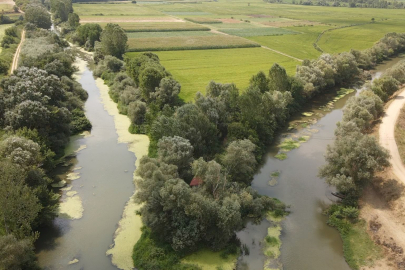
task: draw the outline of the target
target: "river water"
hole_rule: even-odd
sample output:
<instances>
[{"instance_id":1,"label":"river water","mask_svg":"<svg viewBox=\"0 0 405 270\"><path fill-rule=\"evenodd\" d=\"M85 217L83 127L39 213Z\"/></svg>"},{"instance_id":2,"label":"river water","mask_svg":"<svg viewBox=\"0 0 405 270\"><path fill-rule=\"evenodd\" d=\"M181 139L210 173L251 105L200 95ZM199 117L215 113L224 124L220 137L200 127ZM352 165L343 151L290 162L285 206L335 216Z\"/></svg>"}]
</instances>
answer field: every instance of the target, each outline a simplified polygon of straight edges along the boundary
<instances>
[{"instance_id":1,"label":"river water","mask_svg":"<svg viewBox=\"0 0 405 270\"><path fill-rule=\"evenodd\" d=\"M37 253L40 265L46 269L115 269L106 253L113 241L114 234L126 203L134 191L133 178L135 155L128 150L127 144L117 144L118 137L113 119L104 108L100 98L100 92L91 72L86 66L79 75L79 81L90 96L85 105L86 114L93 126L90 136L77 136L72 138L67 150L72 151L79 149L75 157L60 173L63 179L72 171L77 174L73 181L67 179L68 187L62 193L62 201L68 200L72 195L82 202L83 216L73 220L66 218L56 218L50 228L44 228L37 243ZM282 246L280 259L284 268L289 270L324 269L349 269L343 257L341 239L336 230L326 225L326 217L321 213L334 199L329 193L333 190L317 177L318 169L323 163L327 145L333 142L336 123L342 118L342 109L349 95L335 103L333 110L326 112L317 109L329 101L327 97L314 102L305 110L323 114L317 116L318 122L299 132L311 132L311 139L299 148L288 152L288 159L281 161L274 158L277 146L270 150L265 162L254 178L251 186L260 193L277 198L291 206L291 213L282 223ZM266 235L270 223L265 221L258 225L248 224L247 228L238 234L242 241L250 247L250 255L241 258L241 265L245 265L244 269L256 270L263 269L265 258L261 251L260 243ZM382 71L396 63L398 58L378 67L373 77L380 76ZM275 171L281 172L278 182L275 186L269 186L270 174ZM302 121L308 118L298 116L292 121ZM282 133L281 138L292 134Z\"/></svg>"},{"instance_id":2,"label":"river water","mask_svg":"<svg viewBox=\"0 0 405 270\"><path fill-rule=\"evenodd\" d=\"M286 204L291 206L291 212L282 223L282 230L281 239L282 243L280 260L284 270L322 270L326 269L349 270L350 268L344 260L342 242L337 230L326 224L327 217L321 213L336 199L331 194L333 188L328 186L324 181L317 176L319 167L325 164L324 156L328 144L332 144L334 140L334 131L336 127L336 123L342 119L343 114L342 110L348 98L357 93L352 93L337 101L331 111L326 112L318 108L332 100L333 96L319 98L306 107L305 112L315 112L313 117L296 116L293 121L304 121L315 118L317 122L299 131L293 132L284 132L280 135L280 139L296 135L309 135L310 139L298 148L287 153L288 158L282 161L274 157L278 151L278 147L273 147L268 154L264 164L254 178L251 186L261 194L277 198ZM265 258L261 250L260 243L267 234L269 222L265 221L258 225L249 223L246 229L238 233L242 242L250 248L250 255L240 258L240 269L262 270L265 262ZM403 58L396 58L377 67L373 74L373 79L377 78L387 69ZM270 175L276 171L280 172L276 186L269 186Z\"/></svg>"},{"instance_id":3,"label":"river water","mask_svg":"<svg viewBox=\"0 0 405 270\"><path fill-rule=\"evenodd\" d=\"M83 216L75 220L63 218L56 218L52 227L42 229L40 238L37 242L37 251L40 265L46 269L117 269L111 262L110 258L105 255L113 241L113 237L125 205L134 190L133 177L135 158L134 154L128 151L127 144L117 144L118 137L113 119L104 108L100 98L100 92L97 87L91 71L86 67L82 73L79 81L90 96L85 104L86 115L93 125L90 136L77 136L72 139L68 149L84 149L77 153L76 159L71 160L71 168L81 177L73 181L68 181L68 189L62 192L62 201L68 199L70 191L77 192L76 196L82 201L83 210Z\"/></svg>"}]
</instances>

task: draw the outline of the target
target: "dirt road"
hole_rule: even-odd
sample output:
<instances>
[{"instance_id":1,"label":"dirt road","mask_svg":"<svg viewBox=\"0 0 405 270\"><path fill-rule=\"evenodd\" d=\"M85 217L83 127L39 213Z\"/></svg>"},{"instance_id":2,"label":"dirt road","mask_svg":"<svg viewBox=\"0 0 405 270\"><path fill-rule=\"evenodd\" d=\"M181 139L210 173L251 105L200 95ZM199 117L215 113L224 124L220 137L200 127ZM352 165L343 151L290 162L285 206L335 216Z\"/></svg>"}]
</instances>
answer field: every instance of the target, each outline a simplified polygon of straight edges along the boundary
<instances>
[{"instance_id":1,"label":"dirt road","mask_svg":"<svg viewBox=\"0 0 405 270\"><path fill-rule=\"evenodd\" d=\"M394 132L396 123L401 109L405 103L405 89L403 89L393 100L386 111L382 119L382 123L380 124L379 133L380 144L390 152L391 156L390 160L392 167L393 172L401 182L405 184L405 168L400 157L395 139Z\"/></svg>"},{"instance_id":2,"label":"dirt road","mask_svg":"<svg viewBox=\"0 0 405 270\"><path fill-rule=\"evenodd\" d=\"M19 56L20 54L22 45L25 39L25 31L24 29L21 36L21 40L14 55L14 56L10 72L10 74L14 74L12 73L17 69L18 65Z\"/></svg>"}]
</instances>

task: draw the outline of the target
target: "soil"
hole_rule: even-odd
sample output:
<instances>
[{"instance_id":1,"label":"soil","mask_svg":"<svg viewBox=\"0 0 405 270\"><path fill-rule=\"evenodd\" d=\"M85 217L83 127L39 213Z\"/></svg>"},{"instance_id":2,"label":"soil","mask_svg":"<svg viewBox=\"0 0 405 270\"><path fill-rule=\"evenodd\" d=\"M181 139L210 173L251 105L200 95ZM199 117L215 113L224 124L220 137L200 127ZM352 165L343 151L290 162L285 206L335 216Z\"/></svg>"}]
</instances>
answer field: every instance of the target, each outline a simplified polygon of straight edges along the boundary
<instances>
[{"instance_id":1,"label":"soil","mask_svg":"<svg viewBox=\"0 0 405 270\"><path fill-rule=\"evenodd\" d=\"M398 151L394 138L394 128L400 111L404 104L405 89L401 89L398 95L394 96L390 102L386 104L386 110L381 122L373 131L377 133L381 145L385 147L390 151L392 167L378 174L374 180L373 185L366 188L360 202L360 217L367 221L369 234L376 244L380 245L384 251L384 257L377 261L373 267L362 268L363 270L374 269L394 270L405 269L405 258L404 254L405 248L405 197L404 193L405 187L405 174L401 173L405 170L400 157L396 154Z\"/></svg>"}]
</instances>

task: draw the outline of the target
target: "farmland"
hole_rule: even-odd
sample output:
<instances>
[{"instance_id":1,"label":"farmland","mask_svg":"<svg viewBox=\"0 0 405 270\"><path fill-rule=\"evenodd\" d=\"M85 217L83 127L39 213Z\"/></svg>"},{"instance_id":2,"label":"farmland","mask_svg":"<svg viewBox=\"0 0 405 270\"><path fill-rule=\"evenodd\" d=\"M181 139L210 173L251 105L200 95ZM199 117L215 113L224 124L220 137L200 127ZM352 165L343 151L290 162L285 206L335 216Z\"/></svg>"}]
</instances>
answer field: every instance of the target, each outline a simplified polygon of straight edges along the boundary
<instances>
[{"instance_id":1,"label":"farmland","mask_svg":"<svg viewBox=\"0 0 405 270\"><path fill-rule=\"evenodd\" d=\"M208 83L212 80L223 83L235 83L237 87L241 90L248 86L250 77L261 70L267 72L274 63L278 63L286 68L287 72L291 75L294 74L296 66L299 62L267 50L262 48L246 48L242 49L212 50L180 51L157 52L163 66L170 71L176 80L180 81L182 86L180 97L187 101L193 100L195 93L199 91L205 93L205 89ZM128 53L129 58L138 53Z\"/></svg>"},{"instance_id":2,"label":"farmland","mask_svg":"<svg viewBox=\"0 0 405 270\"><path fill-rule=\"evenodd\" d=\"M402 32L405 24L405 10L391 9L361 9L357 8L308 6L266 3L260 0L247 1L243 0L236 1L220 0L216 2L204 2L194 3L177 1L173 2L153 2L143 1L136 4L128 3L74 4L75 11L79 14L82 23L97 22L103 27L110 22L120 24L129 35L128 51L136 52L143 51L155 51L167 68L182 85L182 97L187 100L192 99L195 92L204 90L209 81L234 82L242 89L247 86L249 78L260 70L267 70L274 63L280 63L291 75L299 63L296 59L314 59L322 53L315 49L313 44L322 33L317 45L326 53L337 53L354 49L365 49L370 47L388 32ZM262 45L286 55L278 54L270 50L245 47ZM137 53L127 53L131 57ZM236 47L245 49L234 49Z\"/></svg>"}]
</instances>

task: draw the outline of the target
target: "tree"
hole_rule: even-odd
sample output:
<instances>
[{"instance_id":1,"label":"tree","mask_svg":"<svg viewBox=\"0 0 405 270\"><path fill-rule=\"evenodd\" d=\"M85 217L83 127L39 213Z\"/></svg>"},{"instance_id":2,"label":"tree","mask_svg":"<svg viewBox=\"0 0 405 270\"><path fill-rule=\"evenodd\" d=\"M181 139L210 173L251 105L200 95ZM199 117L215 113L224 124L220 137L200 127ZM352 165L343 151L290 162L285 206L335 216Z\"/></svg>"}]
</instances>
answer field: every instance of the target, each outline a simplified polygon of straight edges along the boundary
<instances>
[{"instance_id":1,"label":"tree","mask_svg":"<svg viewBox=\"0 0 405 270\"><path fill-rule=\"evenodd\" d=\"M258 88L262 93L266 92L270 90L269 85L269 80L266 76L264 72L260 71L257 75L253 75L251 79L250 80L250 86L253 88Z\"/></svg>"},{"instance_id":2,"label":"tree","mask_svg":"<svg viewBox=\"0 0 405 270\"><path fill-rule=\"evenodd\" d=\"M37 198L32 192L30 188L24 184L25 172L18 167L8 162L0 161L0 169L2 173L0 175L0 206L1 204L0 213L0 226L5 233L15 235L19 240L31 235L32 231L32 225L38 214L41 209L41 206Z\"/></svg>"},{"instance_id":3,"label":"tree","mask_svg":"<svg viewBox=\"0 0 405 270\"><path fill-rule=\"evenodd\" d=\"M121 59L127 48L127 36L124 30L117 24L108 23L102 32L100 37L101 49L104 55L111 55Z\"/></svg>"},{"instance_id":4,"label":"tree","mask_svg":"<svg viewBox=\"0 0 405 270\"><path fill-rule=\"evenodd\" d=\"M45 8L38 4L30 4L26 7L25 12L25 20L29 23L31 23L41 28L48 29L50 28L52 24L50 15Z\"/></svg>"},{"instance_id":5,"label":"tree","mask_svg":"<svg viewBox=\"0 0 405 270\"><path fill-rule=\"evenodd\" d=\"M139 86L141 90L143 98L147 101L150 101L156 88L160 86L159 85L165 74L163 73L158 69L152 66L146 68L140 73L139 78Z\"/></svg>"},{"instance_id":6,"label":"tree","mask_svg":"<svg viewBox=\"0 0 405 270\"><path fill-rule=\"evenodd\" d=\"M387 151L379 145L375 137L361 134L359 131L355 131L343 136L338 137L333 146L328 146L325 157L327 164L321 167L319 173L320 177L325 178L327 183L336 187L341 192L346 193L358 190L373 179L374 173L380 171L389 165L389 155Z\"/></svg>"},{"instance_id":7,"label":"tree","mask_svg":"<svg viewBox=\"0 0 405 270\"><path fill-rule=\"evenodd\" d=\"M155 88L155 92L150 93L151 98L158 100L162 107L166 104L173 106L175 103L177 99L180 92L181 86L177 81L170 77L169 78L165 78L161 79L160 83L158 88Z\"/></svg>"},{"instance_id":8,"label":"tree","mask_svg":"<svg viewBox=\"0 0 405 270\"><path fill-rule=\"evenodd\" d=\"M158 145L158 154L159 160L165 163L175 165L178 167L179 175L183 178L185 176L189 176L192 160L193 162L193 147L188 140L178 136L171 137L164 137L159 140Z\"/></svg>"},{"instance_id":9,"label":"tree","mask_svg":"<svg viewBox=\"0 0 405 270\"><path fill-rule=\"evenodd\" d=\"M92 50L94 49L95 43L96 41L100 41L100 37L103 30L102 29L100 25L95 23L88 23L90 24L85 24L78 26L75 33L72 37L73 41L77 43L82 46L83 46L84 44L87 49Z\"/></svg>"},{"instance_id":10,"label":"tree","mask_svg":"<svg viewBox=\"0 0 405 270\"><path fill-rule=\"evenodd\" d=\"M351 121L355 122L358 128L362 131L367 130L370 126L372 121L376 119L382 113L383 109L383 104L381 100L375 94L371 95L369 91L356 97L351 97L348 101L344 110L343 121Z\"/></svg>"},{"instance_id":11,"label":"tree","mask_svg":"<svg viewBox=\"0 0 405 270\"><path fill-rule=\"evenodd\" d=\"M51 10L54 15L54 17L58 22L64 22L68 21L69 15L69 14L73 12L72 1L70 0L52 0L50 1L51 5Z\"/></svg>"},{"instance_id":12,"label":"tree","mask_svg":"<svg viewBox=\"0 0 405 270\"><path fill-rule=\"evenodd\" d=\"M18 240L12 233L7 235L0 236L0 269L15 270L25 269L36 270L40 269L36 263L36 258L33 245L30 239Z\"/></svg>"},{"instance_id":13,"label":"tree","mask_svg":"<svg viewBox=\"0 0 405 270\"><path fill-rule=\"evenodd\" d=\"M144 121L147 108L146 103L138 100L130 103L129 102L128 109L128 116L131 120L132 124L137 125L141 125Z\"/></svg>"},{"instance_id":14,"label":"tree","mask_svg":"<svg viewBox=\"0 0 405 270\"><path fill-rule=\"evenodd\" d=\"M25 168L33 166L38 167L42 162L42 157L40 151L40 146L36 143L28 139L16 136L11 136L0 142L0 158L7 158L13 163L22 167Z\"/></svg>"},{"instance_id":15,"label":"tree","mask_svg":"<svg viewBox=\"0 0 405 270\"><path fill-rule=\"evenodd\" d=\"M256 146L250 140L246 139L231 142L227 148L225 155L223 159L223 163L226 169L227 173L233 181L241 182L248 184L250 183L257 163L255 158L254 151L256 150Z\"/></svg>"},{"instance_id":16,"label":"tree","mask_svg":"<svg viewBox=\"0 0 405 270\"><path fill-rule=\"evenodd\" d=\"M287 74L285 69L276 63L275 62L269 71L269 89L272 91L277 91L284 92L290 90L290 87L289 78Z\"/></svg>"},{"instance_id":17,"label":"tree","mask_svg":"<svg viewBox=\"0 0 405 270\"><path fill-rule=\"evenodd\" d=\"M71 28L75 29L80 26L80 19L78 14L74 13L69 13L68 18L68 24ZM94 44L93 45L94 47Z\"/></svg>"}]
</instances>

